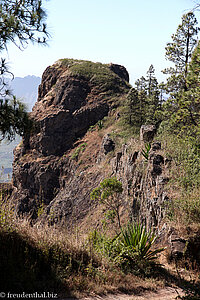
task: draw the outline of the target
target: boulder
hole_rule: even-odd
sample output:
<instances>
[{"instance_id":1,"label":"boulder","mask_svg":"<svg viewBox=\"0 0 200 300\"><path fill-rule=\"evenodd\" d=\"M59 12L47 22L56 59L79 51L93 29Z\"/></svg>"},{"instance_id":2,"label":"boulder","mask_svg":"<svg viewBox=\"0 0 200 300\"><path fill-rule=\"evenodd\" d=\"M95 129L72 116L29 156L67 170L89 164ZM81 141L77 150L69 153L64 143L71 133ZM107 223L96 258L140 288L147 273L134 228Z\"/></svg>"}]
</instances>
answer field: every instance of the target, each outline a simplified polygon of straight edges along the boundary
<instances>
[{"instance_id":1,"label":"boulder","mask_svg":"<svg viewBox=\"0 0 200 300\"><path fill-rule=\"evenodd\" d=\"M114 150L115 146L115 145L114 141L110 138L109 134L106 134L103 138L101 148L102 151L105 155Z\"/></svg>"},{"instance_id":2,"label":"boulder","mask_svg":"<svg viewBox=\"0 0 200 300\"><path fill-rule=\"evenodd\" d=\"M151 146L151 150L154 151L161 150L161 143L159 142L153 142Z\"/></svg>"},{"instance_id":3,"label":"boulder","mask_svg":"<svg viewBox=\"0 0 200 300\"><path fill-rule=\"evenodd\" d=\"M169 242L171 251L171 259L177 258L181 258L185 254L187 246L187 241L179 236L174 232L172 232L169 238Z\"/></svg>"},{"instance_id":4,"label":"boulder","mask_svg":"<svg viewBox=\"0 0 200 300\"><path fill-rule=\"evenodd\" d=\"M140 140L145 143L152 142L153 139L156 133L156 126L154 125L142 125L140 129Z\"/></svg>"}]
</instances>

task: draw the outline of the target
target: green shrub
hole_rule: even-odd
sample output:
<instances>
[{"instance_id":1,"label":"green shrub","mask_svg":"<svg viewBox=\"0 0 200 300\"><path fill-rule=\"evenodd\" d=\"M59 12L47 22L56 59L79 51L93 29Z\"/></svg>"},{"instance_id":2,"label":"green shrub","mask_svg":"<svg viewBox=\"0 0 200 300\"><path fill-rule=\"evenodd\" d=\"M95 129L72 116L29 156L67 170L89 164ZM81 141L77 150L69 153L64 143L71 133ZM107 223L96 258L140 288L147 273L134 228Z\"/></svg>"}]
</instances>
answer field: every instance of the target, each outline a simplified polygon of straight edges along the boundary
<instances>
[{"instance_id":1,"label":"green shrub","mask_svg":"<svg viewBox=\"0 0 200 300\"><path fill-rule=\"evenodd\" d=\"M171 161L169 170L170 174L169 173L170 180L168 186L170 190L171 196L171 202L169 202L168 213L169 219L175 221L181 222L182 224L186 224L194 222L199 224L200 218L200 188L199 190L200 182L200 157L199 144L198 140L188 136L183 137L171 135L167 135L167 132L162 132L158 138L161 142L163 146L162 147L165 152L165 157L170 161Z\"/></svg>"},{"instance_id":2,"label":"green shrub","mask_svg":"<svg viewBox=\"0 0 200 300\"><path fill-rule=\"evenodd\" d=\"M98 130L101 130L102 129L104 125L103 126L103 122L104 121L100 120L97 122Z\"/></svg>"},{"instance_id":3,"label":"green shrub","mask_svg":"<svg viewBox=\"0 0 200 300\"><path fill-rule=\"evenodd\" d=\"M97 123L89 127L88 131L90 132L94 132L92 131L96 130L97 127L98 131L102 129L104 127L103 120L99 120Z\"/></svg>"},{"instance_id":4,"label":"green shrub","mask_svg":"<svg viewBox=\"0 0 200 300\"><path fill-rule=\"evenodd\" d=\"M169 220L174 220L178 219L180 223L181 222L185 224L197 223L197 225L200 221L200 202L199 191L195 190L194 189L193 193L189 192L187 192L179 197L173 199L169 205L168 210L168 214Z\"/></svg>"},{"instance_id":5,"label":"green shrub","mask_svg":"<svg viewBox=\"0 0 200 300\"><path fill-rule=\"evenodd\" d=\"M119 266L124 270L135 271L139 269L143 266L147 265L153 261L157 258L157 254L162 252L165 248L151 249L157 238L151 230L147 231L146 227L140 224L128 224L125 229L121 229L121 232L112 238L108 237L104 234L100 233L95 230L90 235L90 241L92 242L93 246L96 251L101 253L103 256L107 257L110 261Z\"/></svg>"},{"instance_id":6,"label":"green shrub","mask_svg":"<svg viewBox=\"0 0 200 300\"><path fill-rule=\"evenodd\" d=\"M96 229L90 233L89 236L89 241L92 245L92 246L95 250L97 252L102 254L102 256L107 257L110 261L115 256L114 254L116 251L116 244L115 242L119 235L119 234L114 236L116 237L112 238L111 238L105 235L104 233L100 232L99 233Z\"/></svg>"},{"instance_id":7,"label":"green shrub","mask_svg":"<svg viewBox=\"0 0 200 300\"><path fill-rule=\"evenodd\" d=\"M110 70L109 65L100 63L94 63L90 61L79 60L67 59L62 59L58 61L63 65L67 66L70 70L74 76L78 76L79 77L81 76L90 81L91 84L99 86L101 92L108 96L112 96L116 94L120 94L128 91L130 87L130 85L124 81L116 74L112 71Z\"/></svg>"},{"instance_id":8,"label":"green shrub","mask_svg":"<svg viewBox=\"0 0 200 300\"><path fill-rule=\"evenodd\" d=\"M192 189L190 190L192 190L200 185L200 155L196 146L192 140L188 138L184 138L186 139L180 139L177 141L173 150L174 152L172 157L176 164L178 173L180 173L176 175L176 179L181 186L186 190Z\"/></svg>"},{"instance_id":9,"label":"green shrub","mask_svg":"<svg viewBox=\"0 0 200 300\"><path fill-rule=\"evenodd\" d=\"M155 250L151 250L151 249L157 238L156 236L150 229L148 232L146 227L140 224L128 224L126 228L125 229L121 229L121 235L119 236L120 246L120 250L119 257L124 258L128 260L132 260L133 257L137 257L138 259L151 260L155 259L156 258L158 253L163 252L164 248L157 249Z\"/></svg>"}]
</instances>

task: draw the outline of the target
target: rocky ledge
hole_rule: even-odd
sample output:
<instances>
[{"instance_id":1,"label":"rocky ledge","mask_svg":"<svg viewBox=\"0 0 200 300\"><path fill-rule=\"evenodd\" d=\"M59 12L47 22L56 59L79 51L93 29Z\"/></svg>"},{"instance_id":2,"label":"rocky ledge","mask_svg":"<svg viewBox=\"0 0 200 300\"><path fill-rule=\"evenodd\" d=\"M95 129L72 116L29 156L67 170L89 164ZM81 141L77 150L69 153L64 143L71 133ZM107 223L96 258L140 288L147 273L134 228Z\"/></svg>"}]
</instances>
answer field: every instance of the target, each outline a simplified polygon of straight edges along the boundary
<instances>
[{"instance_id":1,"label":"rocky ledge","mask_svg":"<svg viewBox=\"0 0 200 300\"><path fill-rule=\"evenodd\" d=\"M96 173L88 176L84 179L80 176L75 176L77 166L71 158L70 152L74 147L78 145L90 127L109 114L118 106L118 100L126 94L130 87L128 82L129 76L127 70L122 66L111 64L107 65L99 63L94 63L87 61L81 61L69 59L62 59L48 67L44 72L39 90L38 99L30 115L34 122L34 130L31 134L24 137L22 144L17 147L14 152L13 177L13 183L14 189L12 197L16 204L16 210L18 214L31 214L34 219L38 216L38 208L44 205L49 213L53 214L56 220L62 218L60 217L71 215L75 205L81 213L88 209L88 199L90 190L99 182L101 176ZM91 151L95 153L94 147L98 148L98 137L95 141L95 145ZM90 160L90 165L92 169L92 163L96 163L95 158Z\"/></svg>"}]
</instances>

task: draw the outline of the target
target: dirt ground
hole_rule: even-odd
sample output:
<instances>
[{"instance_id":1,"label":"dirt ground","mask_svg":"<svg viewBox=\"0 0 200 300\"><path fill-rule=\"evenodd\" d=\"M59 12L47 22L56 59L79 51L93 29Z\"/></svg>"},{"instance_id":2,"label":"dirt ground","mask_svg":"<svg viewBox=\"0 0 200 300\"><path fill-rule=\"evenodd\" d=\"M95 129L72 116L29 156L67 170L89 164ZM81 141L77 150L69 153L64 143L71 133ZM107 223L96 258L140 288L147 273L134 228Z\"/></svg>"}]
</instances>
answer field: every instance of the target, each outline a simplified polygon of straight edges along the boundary
<instances>
[{"instance_id":1,"label":"dirt ground","mask_svg":"<svg viewBox=\"0 0 200 300\"><path fill-rule=\"evenodd\" d=\"M182 291L182 290L176 288L166 287L167 288L160 289L156 292L146 292L136 296L137 295L118 294L114 295L100 296L88 297L76 299L69 298L61 299L64 300L173 300L178 299L178 296L183 296L184 294Z\"/></svg>"}]
</instances>

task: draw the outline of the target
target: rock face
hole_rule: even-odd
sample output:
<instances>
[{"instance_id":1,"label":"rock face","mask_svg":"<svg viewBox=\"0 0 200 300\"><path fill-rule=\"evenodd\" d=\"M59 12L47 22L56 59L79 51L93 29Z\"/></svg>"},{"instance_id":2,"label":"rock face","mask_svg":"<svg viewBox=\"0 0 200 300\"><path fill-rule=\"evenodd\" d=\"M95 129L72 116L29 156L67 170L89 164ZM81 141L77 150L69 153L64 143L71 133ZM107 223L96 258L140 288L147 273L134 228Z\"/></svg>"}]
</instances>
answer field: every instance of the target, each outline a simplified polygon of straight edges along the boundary
<instances>
[{"instance_id":1,"label":"rock face","mask_svg":"<svg viewBox=\"0 0 200 300\"><path fill-rule=\"evenodd\" d=\"M33 109L31 116L35 123L35 129L31 135L24 137L22 145L15 149L15 155L13 167L13 182L14 188L13 199L17 199L17 212L22 214L27 213L31 213L33 217L37 217L38 206L49 205L46 210L50 211L54 210L56 218L70 214L70 209L74 205L80 206L80 201L87 204L90 191L85 192L87 184L90 188L99 181L97 172L94 176L97 179L91 179L89 175L84 181L82 177L75 175L77 166L75 164L69 153L73 148L75 143L84 136L88 129L106 116L116 105L116 100L123 95L125 95L130 88L124 77L129 76L125 68L117 65L114 68L115 72L107 65L85 61L80 61L69 59L62 59L46 69L42 77L42 81L39 90L38 100ZM114 146L107 143L105 149L109 148ZM81 183L83 185L84 193L81 189ZM117 73L125 74L118 77Z\"/></svg>"},{"instance_id":2,"label":"rock face","mask_svg":"<svg viewBox=\"0 0 200 300\"><path fill-rule=\"evenodd\" d=\"M115 144L113 140L111 138L109 134L106 134L103 138L100 150L100 153L105 154L105 155L114 150L115 146Z\"/></svg>"},{"instance_id":3,"label":"rock face","mask_svg":"<svg viewBox=\"0 0 200 300\"><path fill-rule=\"evenodd\" d=\"M88 128L107 115L113 103L111 98L125 92L128 88L127 83L109 69L108 65L96 64L90 62L69 60L61 60L52 66L46 69L42 77L42 81L39 90L38 100L33 109L31 116L37 124L35 134L28 138L24 142L25 148L35 149L44 156L55 155L62 155L66 150L70 149L73 143L87 132Z\"/></svg>"},{"instance_id":4,"label":"rock face","mask_svg":"<svg viewBox=\"0 0 200 300\"><path fill-rule=\"evenodd\" d=\"M148 161L143 158L140 151L136 151L130 154L128 150L128 145L124 145L121 152L118 152L116 156L112 161L112 165L113 175L117 176L123 183L124 191L124 196L127 200L127 205L131 206L131 218L136 221L139 221L147 225L147 228L156 228L161 231L163 224L163 218L165 214L165 209L169 200L164 186L168 183L169 178L168 175L169 170L164 158L160 153L160 148L154 147L157 143L161 148L161 144L157 142L153 144L150 152Z\"/></svg>"},{"instance_id":5,"label":"rock face","mask_svg":"<svg viewBox=\"0 0 200 300\"><path fill-rule=\"evenodd\" d=\"M125 67L115 64L110 64L109 68L121 78L126 81L129 82L129 75Z\"/></svg>"}]
</instances>

